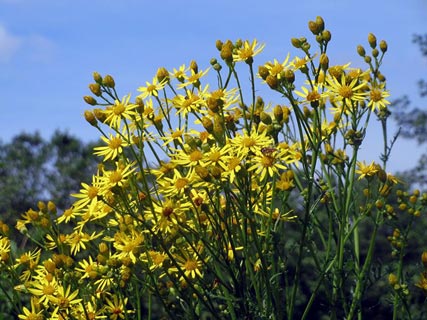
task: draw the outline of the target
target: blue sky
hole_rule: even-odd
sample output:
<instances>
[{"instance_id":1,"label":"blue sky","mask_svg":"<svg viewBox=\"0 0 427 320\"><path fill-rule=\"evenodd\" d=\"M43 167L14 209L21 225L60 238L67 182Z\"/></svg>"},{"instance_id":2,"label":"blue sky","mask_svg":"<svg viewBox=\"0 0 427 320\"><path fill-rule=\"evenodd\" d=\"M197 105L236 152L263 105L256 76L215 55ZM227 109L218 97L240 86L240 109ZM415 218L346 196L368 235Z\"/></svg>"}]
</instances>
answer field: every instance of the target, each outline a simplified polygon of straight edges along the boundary
<instances>
[{"instance_id":1,"label":"blue sky","mask_svg":"<svg viewBox=\"0 0 427 320\"><path fill-rule=\"evenodd\" d=\"M357 43L366 45L367 34L372 31L379 39L386 39L390 47L384 62L383 72L388 80L388 88L394 98L406 94L417 97L416 81L427 76L427 61L411 42L413 33L427 33L427 0L370 0L351 1L347 0L299 1L272 0L256 1L209 0L205 1L185 0L144 1L128 0L0 0L0 77L1 113L0 140L6 142L17 133L39 131L47 139L57 127L85 140L98 139L98 133L86 123L82 115L87 106L81 98L89 92L87 86L92 80L92 71L114 75L120 94L135 93L137 88L150 80L160 65L170 69L195 59L203 69L209 66L209 59L218 55L214 45L216 40L257 39L267 46L255 62L262 63L274 58L283 59L288 52L296 53L290 44L290 37L310 36L306 23L321 14L334 39L329 48L330 59L335 64L352 61L354 66L364 66L355 51ZM400 139L389 168L393 170L411 166L416 162L416 145ZM364 158L377 161L381 144L379 125L374 124L368 142L363 146Z\"/></svg>"}]
</instances>

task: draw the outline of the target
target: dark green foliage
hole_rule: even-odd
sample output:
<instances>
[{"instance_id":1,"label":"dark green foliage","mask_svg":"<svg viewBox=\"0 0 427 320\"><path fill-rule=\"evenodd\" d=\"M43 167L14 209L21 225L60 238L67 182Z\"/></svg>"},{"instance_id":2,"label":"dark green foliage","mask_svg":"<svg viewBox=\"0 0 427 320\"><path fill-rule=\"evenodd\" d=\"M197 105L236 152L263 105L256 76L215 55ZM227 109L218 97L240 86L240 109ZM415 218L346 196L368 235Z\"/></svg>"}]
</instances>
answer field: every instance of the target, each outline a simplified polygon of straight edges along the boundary
<instances>
[{"instance_id":1,"label":"dark green foliage","mask_svg":"<svg viewBox=\"0 0 427 320\"><path fill-rule=\"evenodd\" d=\"M73 203L70 194L78 191L82 181L88 182L96 169L96 158L92 154L93 145L84 143L80 140L64 132L56 131L50 140L46 141L37 133L32 134L22 133L15 137L8 143L0 143L0 219L12 226L22 213L36 205L39 200L51 200L57 205L58 209L65 209Z\"/></svg>"}]
</instances>

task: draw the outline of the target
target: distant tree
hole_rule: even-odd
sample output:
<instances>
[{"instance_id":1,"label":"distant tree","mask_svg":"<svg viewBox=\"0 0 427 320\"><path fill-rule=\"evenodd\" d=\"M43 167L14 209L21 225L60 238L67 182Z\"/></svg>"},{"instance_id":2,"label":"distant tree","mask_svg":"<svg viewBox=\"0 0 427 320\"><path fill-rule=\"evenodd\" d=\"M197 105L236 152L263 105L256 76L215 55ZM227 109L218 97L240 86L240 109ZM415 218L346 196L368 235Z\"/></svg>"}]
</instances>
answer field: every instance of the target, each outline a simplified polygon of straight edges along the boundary
<instances>
[{"instance_id":1,"label":"distant tree","mask_svg":"<svg viewBox=\"0 0 427 320\"><path fill-rule=\"evenodd\" d=\"M427 143L427 106L421 107L414 107L408 96L403 96L393 102L394 108L394 117L400 129L400 136L404 138L416 140L420 146L425 146ZM427 187L427 150L425 150L415 167L402 173L406 182L410 185L417 185L421 187ZM413 41L418 45L423 56L427 58L427 34L422 35L415 35ZM424 98L427 97L427 79L420 79L418 82L420 97Z\"/></svg>"},{"instance_id":2,"label":"distant tree","mask_svg":"<svg viewBox=\"0 0 427 320\"><path fill-rule=\"evenodd\" d=\"M32 134L22 133L16 136L8 143L0 143L0 219L12 225L21 214L30 208L34 208L39 200L53 200L59 209L64 209L72 204L70 194L79 190L81 182L90 180L91 175L96 171L97 161L92 154L93 144L84 142L64 132L56 131L48 142L37 133Z\"/></svg>"}]
</instances>

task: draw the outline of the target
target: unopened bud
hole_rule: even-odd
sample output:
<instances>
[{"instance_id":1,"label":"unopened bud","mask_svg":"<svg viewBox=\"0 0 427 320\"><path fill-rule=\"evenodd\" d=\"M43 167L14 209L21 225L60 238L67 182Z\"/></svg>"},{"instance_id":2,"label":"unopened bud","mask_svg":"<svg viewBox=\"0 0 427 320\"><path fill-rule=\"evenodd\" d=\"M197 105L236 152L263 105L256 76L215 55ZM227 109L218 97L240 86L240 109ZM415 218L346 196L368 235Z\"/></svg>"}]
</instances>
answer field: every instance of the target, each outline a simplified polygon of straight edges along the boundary
<instances>
[{"instance_id":1,"label":"unopened bud","mask_svg":"<svg viewBox=\"0 0 427 320\"><path fill-rule=\"evenodd\" d=\"M288 69L286 70L285 71L284 77L288 82L293 83L295 80L295 75L293 71L294 70Z\"/></svg>"},{"instance_id":2,"label":"unopened bud","mask_svg":"<svg viewBox=\"0 0 427 320\"><path fill-rule=\"evenodd\" d=\"M92 93L96 96L101 96L101 94L102 94L100 85L97 83L91 83L93 84L89 84L89 88Z\"/></svg>"},{"instance_id":3,"label":"unopened bud","mask_svg":"<svg viewBox=\"0 0 427 320\"><path fill-rule=\"evenodd\" d=\"M283 117L283 110L281 106L280 105L276 105L273 110L273 114L276 120L280 123L282 121Z\"/></svg>"},{"instance_id":4,"label":"unopened bud","mask_svg":"<svg viewBox=\"0 0 427 320\"><path fill-rule=\"evenodd\" d=\"M220 71L222 68L222 66L218 63L217 63L213 65L213 69L216 71Z\"/></svg>"},{"instance_id":5,"label":"unopened bud","mask_svg":"<svg viewBox=\"0 0 427 320\"><path fill-rule=\"evenodd\" d=\"M260 77L264 80L266 79L269 74L269 70L264 66L259 66L258 69L258 73Z\"/></svg>"},{"instance_id":6,"label":"unopened bud","mask_svg":"<svg viewBox=\"0 0 427 320\"><path fill-rule=\"evenodd\" d=\"M324 53L322 53L320 57L320 65L322 69L326 71L328 69L329 65L329 60L328 56Z\"/></svg>"},{"instance_id":7,"label":"unopened bud","mask_svg":"<svg viewBox=\"0 0 427 320\"><path fill-rule=\"evenodd\" d=\"M83 98L86 103L93 106L96 105L97 105L97 103L96 99L95 99L91 96L84 96Z\"/></svg>"},{"instance_id":8,"label":"unopened bud","mask_svg":"<svg viewBox=\"0 0 427 320\"><path fill-rule=\"evenodd\" d=\"M330 31L328 30L323 30L322 33L322 37L325 42L329 42L330 41L332 36Z\"/></svg>"},{"instance_id":9,"label":"unopened bud","mask_svg":"<svg viewBox=\"0 0 427 320\"><path fill-rule=\"evenodd\" d=\"M106 75L103 80L103 85L107 86L105 87L114 88L115 86L115 82L112 76L110 75Z\"/></svg>"},{"instance_id":10,"label":"unopened bud","mask_svg":"<svg viewBox=\"0 0 427 320\"><path fill-rule=\"evenodd\" d=\"M192 60L190 63L190 68L194 73L198 73L198 66L196 61Z\"/></svg>"},{"instance_id":11,"label":"unopened bud","mask_svg":"<svg viewBox=\"0 0 427 320\"><path fill-rule=\"evenodd\" d=\"M278 82L277 78L270 75L269 74L265 80L268 85L273 89L277 89L278 87Z\"/></svg>"},{"instance_id":12,"label":"unopened bud","mask_svg":"<svg viewBox=\"0 0 427 320\"><path fill-rule=\"evenodd\" d=\"M267 113L263 111L260 114L260 119L263 123L268 125L272 123L272 119L270 115Z\"/></svg>"},{"instance_id":13,"label":"unopened bud","mask_svg":"<svg viewBox=\"0 0 427 320\"><path fill-rule=\"evenodd\" d=\"M102 82L103 80L101 75L97 72L93 72L93 78L96 83L101 84L102 84Z\"/></svg>"},{"instance_id":14,"label":"unopened bud","mask_svg":"<svg viewBox=\"0 0 427 320\"><path fill-rule=\"evenodd\" d=\"M47 207L49 209L47 210L53 213L56 213L56 206L52 201L48 201Z\"/></svg>"},{"instance_id":15,"label":"unopened bud","mask_svg":"<svg viewBox=\"0 0 427 320\"><path fill-rule=\"evenodd\" d=\"M319 34L321 31L319 27L315 21L309 21L308 26L310 31L315 35Z\"/></svg>"},{"instance_id":16,"label":"unopened bud","mask_svg":"<svg viewBox=\"0 0 427 320\"><path fill-rule=\"evenodd\" d=\"M91 124L92 126L96 126L97 125L97 121L95 117L94 113L88 110L85 110L84 115L85 118L87 122Z\"/></svg>"},{"instance_id":17,"label":"unopened bud","mask_svg":"<svg viewBox=\"0 0 427 320\"><path fill-rule=\"evenodd\" d=\"M227 40L227 42L223 44L221 49L220 54L221 58L228 63L231 63L233 60L232 52L233 50L233 45L231 41L229 40Z\"/></svg>"},{"instance_id":18,"label":"unopened bud","mask_svg":"<svg viewBox=\"0 0 427 320\"><path fill-rule=\"evenodd\" d=\"M379 45L382 52L385 53L387 51L388 47L387 42L383 40L381 40Z\"/></svg>"},{"instance_id":19,"label":"unopened bud","mask_svg":"<svg viewBox=\"0 0 427 320\"><path fill-rule=\"evenodd\" d=\"M169 73L166 68L162 67L158 69L157 72L156 76L158 81L161 82L166 79L167 82L170 79L169 74Z\"/></svg>"},{"instance_id":20,"label":"unopened bud","mask_svg":"<svg viewBox=\"0 0 427 320\"><path fill-rule=\"evenodd\" d=\"M216 41L215 45L218 51L221 51L222 50L223 42L220 40L216 40Z\"/></svg>"},{"instance_id":21,"label":"unopened bud","mask_svg":"<svg viewBox=\"0 0 427 320\"><path fill-rule=\"evenodd\" d=\"M104 111L101 109L97 108L93 110L93 112L97 120L101 121L99 122L104 122L106 119L106 115Z\"/></svg>"},{"instance_id":22,"label":"unopened bud","mask_svg":"<svg viewBox=\"0 0 427 320\"><path fill-rule=\"evenodd\" d=\"M315 21L318 26L318 28L321 30L319 31L323 31L325 26L323 18L321 16L317 16Z\"/></svg>"},{"instance_id":23,"label":"unopened bud","mask_svg":"<svg viewBox=\"0 0 427 320\"><path fill-rule=\"evenodd\" d=\"M365 56L364 59L366 63L371 63L372 60L370 56Z\"/></svg>"},{"instance_id":24,"label":"unopened bud","mask_svg":"<svg viewBox=\"0 0 427 320\"><path fill-rule=\"evenodd\" d=\"M368 42L372 49L374 49L375 48L377 44L377 40L374 34L370 33L368 35Z\"/></svg>"},{"instance_id":25,"label":"unopened bud","mask_svg":"<svg viewBox=\"0 0 427 320\"><path fill-rule=\"evenodd\" d=\"M379 54L378 48L377 50L376 48L372 50L372 56L375 58L377 58Z\"/></svg>"},{"instance_id":26,"label":"unopened bud","mask_svg":"<svg viewBox=\"0 0 427 320\"><path fill-rule=\"evenodd\" d=\"M300 48L301 46L301 41L299 39L295 38L291 38L291 42L294 47L296 48Z\"/></svg>"},{"instance_id":27,"label":"unopened bud","mask_svg":"<svg viewBox=\"0 0 427 320\"><path fill-rule=\"evenodd\" d=\"M213 123L211 119L207 117L203 117L202 120L202 124L204 128L205 128L207 132L212 133L213 131Z\"/></svg>"},{"instance_id":28,"label":"unopened bud","mask_svg":"<svg viewBox=\"0 0 427 320\"><path fill-rule=\"evenodd\" d=\"M366 52L363 46L362 45L358 45L357 48L357 52L361 57L365 57L366 56Z\"/></svg>"}]
</instances>

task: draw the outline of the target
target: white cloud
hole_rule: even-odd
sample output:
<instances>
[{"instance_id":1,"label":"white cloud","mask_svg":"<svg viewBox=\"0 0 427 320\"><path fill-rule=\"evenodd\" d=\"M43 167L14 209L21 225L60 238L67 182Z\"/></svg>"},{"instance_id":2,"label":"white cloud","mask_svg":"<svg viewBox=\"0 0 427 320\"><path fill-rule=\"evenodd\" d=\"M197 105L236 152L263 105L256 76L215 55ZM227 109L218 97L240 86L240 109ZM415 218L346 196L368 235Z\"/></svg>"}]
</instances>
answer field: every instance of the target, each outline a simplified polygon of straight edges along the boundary
<instances>
[{"instance_id":1,"label":"white cloud","mask_svg":"<svg viewBox=\"0 0 427 320\"><path fill-rule=\"evenodd\" d=\"M0 25L0 62L4 63L9 61L14 55L19 50L23 43L23 39L17 36L10 34L4 27Z\"/></svg>"},{"instance_id":2,"label":"white cloud","mask_svg":"<svg viewBox=\"0 0 427 320\"><path fill-rule=\"evenodd\" d=\"M47 63L51 61L53 57L55 49L55 46L53 42L47 38L39 35L32 35L27 37L25 42L27 47L28 45L29 58L34 61L43 63Z\"/></svg>"}]
</instances>

